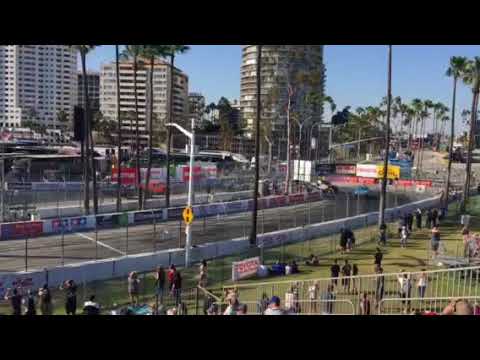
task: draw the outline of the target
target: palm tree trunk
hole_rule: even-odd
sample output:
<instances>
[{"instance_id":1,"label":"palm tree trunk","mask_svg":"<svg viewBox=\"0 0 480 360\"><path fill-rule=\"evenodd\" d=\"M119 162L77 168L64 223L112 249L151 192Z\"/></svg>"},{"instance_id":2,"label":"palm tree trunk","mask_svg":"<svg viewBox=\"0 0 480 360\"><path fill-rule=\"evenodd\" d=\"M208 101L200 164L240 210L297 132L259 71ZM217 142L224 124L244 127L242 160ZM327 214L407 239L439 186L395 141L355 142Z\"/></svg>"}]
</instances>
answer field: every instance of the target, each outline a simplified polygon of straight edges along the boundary
<instances>
[{"instance_id":1,"label":"palm tree trunk","mask_svg":"<svg viewBox=\"0 0 480 360\"><path fill-rule=\"evenodd\" d=\"M385 214L387 195L387 185L388 165L389 159L388 155L390 146L390 125L391 101L392 93L391 95L392 81L392 45L389 45L388 50L388 74L387 97L387 105L386 128L385 158L384 160L383 171L383 177L381 187L380 201L379 208L379 222L378 224L380 228L383 228L385 224Z\"/></svg>"},{"instance_id":2,"label":"palm tree trunk","mask_svg":"<svg viewBox=\"0 0 480 360\"><path fill-rule=\"evenodd\" d=\"M285 193L288 194L290 189L291 157L291 122L290 117L291 101L290 96L288 100L287 111L287 160L286 158L287 165L285 183Z\"/></svg>"},{"instance_id":3,"label":"palm tree trunk","mask_svg":"<svg viewBox=\"0 0 480 360\"><path fill-rule=\"evenodd\" d=\"M89 133L91 149L91 165L92 173L93 195L93 200L94 214L96 215L98 212L98 196L97 179L96 172L97 174L96 168L95 155L93 137L93 133L91 123L90 124L89 129Z\"/></svg>"},{"instance_id":4,"label":"palm tree trunk","mask_svg":"<svg viewBox=\"0 0 480 360\"><path fill-rule=\"evenodd\" d=\"M453 92L452 108L451 127L450 135L449 150L449 158L447 172L447 177L445 189L444 194L444 209L448 209L448 205L450 186L451 172L453 156L453 149L455 130L455 117L456 99L457 79L458 78L454 77Z\"/></svg>"},{"instance_id":5,"label":"palm tree trunk","mask_svg":"<svg viewBox=\"0 0 480 360\"><path fill-rule=\"evenodd\" d=\"M260 161L259 157L260 153L260 133L261 107L261 73L262 51L262 46L258 44L257 49L257 60L256 69L257 79L256 87L257 103L257 107L255 129L255 178L253 200L252 218L251 231L249 242L251 246L255 246L257 243L257 224L258 202L259 185L260 175Z\"/></svg>"},{"instance_id":6,"label":"palm tree trunk","mask_svg":"<svg viewBox=\"0 0 480 360\"><path fill-rule=\"evenodd\" d=\"M116 76L117 92L116 97L117 105L117 115L118 137L117 164L117 170L118 174L117 183L117 193L116 208L117 212L121 212L121 168L122 146L122 127L120 115L121 114L120 105L120 83L119 54L119 45L115 45L116 51Z\"/></svg>"},{"instance_id":7,"label":"palm tree trunk","mask_svg":"<svg viewBox=\"0 0 480 360\"><path fill-rule=\"evenodd\" d=\"M152 151L153 143L153 83L154 61L154 56L150 60L150 69L149 80L150 84L149 89L150 96L149 97L149 110L148 114L149 118L149 145L148 162L146 178L146 184L142 209L145 209L146 200L150 193L149 189L151 173L152 163L153 149Z\"/></svg>"},{"instance_id":8,"label":"palm tree trunk","mask_svg":"<svg viewBox=\"0 0 480 360\"><path fill-rule=\"evenodd\" d=\"M140 165L140 150L139 127L139 120L138 105L137 82L137 56L134 56L133 62L134 82L134 96L135 110L136 132L136 153L135 157L136 167L137 188L138 200L138 206L140 210L142 207L142 195Z\"/></svg>"},{"instance_id":9,"label":"palm tree trunk","mask_svg":"<svg viewBox=\"0 0 480 360\"><path fill-rule=\"evenodd\" d=\"M471 117L471 122L470 127L468 149L466 167L466 177L465 181L464 188L460 210L463 214L466 210L466 206L469 198L469 194L471 178L471 172L472 154L474 146L475 140L475 136L476 114L478 106L478 94L476 91L473 95Z\"/></svg>"},{"instance_id":10,"label":"palm tree trunk","mask_svg":"<svg viewBox=\"0 0 480 360\"><path fill-rule=\"evenodd\" d=\"M166 165L166 178L165 201L165 206L168 208L170 205L170 163L171 159L170 158L171 150L172 134L170 125L167 128L167 142ZM173 123L173 103L174 81L174 65L175 57L173 53L170 57L170 85L169 104L169 108L168 115L169 123Z\"/></svg>"},{"instance_id":11,"label":"palm tree trunk","mask_svg":"<svg viewBox=\"0 0 480 360\"><path fill-rule=\"evenodd\" d=\"M83 78L85 79L84 84L85 103L84 110L84 129L83 140L85 151L83 166L84 182L84 210L87 216L90 212L90 191L89 168L90 149L89 144L89 130L88 109L89 105L87 100L88 86L86 79L87 79L86 64L86 54L83 52L81 52L81 58Z\"/></svg>"}]
</instances>

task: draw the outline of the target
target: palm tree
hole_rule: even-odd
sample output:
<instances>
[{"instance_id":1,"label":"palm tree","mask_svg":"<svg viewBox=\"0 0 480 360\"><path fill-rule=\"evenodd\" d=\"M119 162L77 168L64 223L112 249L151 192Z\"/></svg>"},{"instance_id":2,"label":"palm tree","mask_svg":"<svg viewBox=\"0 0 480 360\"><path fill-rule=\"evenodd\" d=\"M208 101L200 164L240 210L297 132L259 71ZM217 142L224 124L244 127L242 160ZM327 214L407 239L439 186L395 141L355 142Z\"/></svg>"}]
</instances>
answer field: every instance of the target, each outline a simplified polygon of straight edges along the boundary
<instances>
[{"instance_id":1,"label":"palm tree","mask_svg":"<svg viewBox=\"0 0 480 360\"><path fill-rule=\"evenodd\" d=\"M145 189L142 202L141 209L145 208L147 198L148 198L150 193L149 189L151 174L153 151L153 115L154 101L153 82L155 66L155 59L167 57L167 49L165 45L145 45L143 49L142 56L149 60L150 67L149 76L149 92L148 101L149 108L147 112L148 116L148 127L148 161L145 185Z\"/></svg>"},{"instance_id":2,"label":"palm tree","mask_svg":"<svg viewBox=\"0 0 480 360\"><path fill-rule=\"evenodd\" d=\"M145 45L127 45L122 53L122 57L127 59L131 59L133 63L133 78L134 96L134 100L135 128L136 126L135 135L135 153L136 175L136 181L138 201L138 208L141 209L142 207L142 190L141 186L140 159L140 150L139 127L139 114L137 86L137 73L139 65L139 57L141 56L144 46Z\"/></svg>"},{"instance_id":3,"label":"palm tree","mask_svg":"<svg viewBox=\"0 0 480 360\"><path fill-rule=\"evenodd\" d=\"M116 206L117 212L121 212L121 179L122 145L122 126L121 119L120 96L120 56L119 45L115 45L116 61L116 98L117 116L118 138L117 161L117 195Z\"/></svg>"},{"instance_id":4,"label":"palm tree","mask_svg":"<svg viewBox=\"0 0 480 360\"><path fill-rule=\"evenodd\" d=\"M461 76L464 83L471 86L473 95L472 98L472 102L470 126L466 170L466 175L462 200L460 208L461 212L465 212L467 203L469 198L469 194L471 177L471 172L472 154L475 144L475 131L477 116L479 95L480 91L480 57L475 57L474 59L467 62Z\"/></svg>"},{"instance_id":5,"label":"palm tree","mask_svg":"<svg viewBox=\"0 0 480 360\"><path fill-rule=\"evenodd\" d=\"M260 161L259 157L260 153L260 123L262 107L261 96L261 75L262 49L262 45L257 45L256 74L257 74L256 81L256 102L257 100L256 109L255 136L255 176L253 200L252 218L251 231L249 241L250 246L255 246L257 242L257 224L258 202L259 185L260 175L259 168L260 170Z\"/></svg>"},{"instance_id":6,"label":"palm tree","mask_svg":"<svg viewBox=\"0 0 480 360\"><path fill-rule=\"evenodd\" d=\"M426 133L426 120L430 117L429 110L430 109L434 108L434 103L430 100L425 100L423 104L424 106L424 110L422 113L421 137L420 147L419 166L420 170L421 169L423 165L424 151L424 139L427 134Z\"/></svg>"},{"instance_id":7,"label":"palm tree","mask_svg":"<svg viewBox=\"0 0 480 360\"><path fill-rule=\"evenodd\" d=\"M382 230L385 226L385 214L387 190L387 179L389 156L388 156L390 148L390 117L391 113L392 91L392 45L388 45L388 74L387 97L386 124L386 131L385 152L383 170L383 175L380 198L379 211L379 226Z\"/></svg>"},{"instance_id":8,"label":"palm tree","mask_svg":"<svg viewBox=\"0 0 480 360\"><path fill-rule=\"evenodd\" d=\"M170 57L170 92L169 99L168 122L171 123L174 121L174 117L173 110L174 112L173 101L173 94L175 75L175 59L178 54L184 54L190 49L189 46L183 45L165 45L164 44L167 56ZM170 206L170 160L172 136L171 127L167 127L167 142L166 165L166 181L165 200L165 204L167 208Z\"/></svg>"},{"instance_id":9,"label":"palm tree","mask_svg":"<svg viewBox=\"0 0 480 360\"><path fill-rule=\"evenodd\" d=\"M88 81L86 65L86 55L95 48L95 45L69 45L74 49L78 51L80 55L82 67L82 73L84 81L83 84L84 88L83 89L85 98L84 111L84 123L85 133L83 141L85 145L85 155L86 159L83 161L84 165L84 179L85 183L84 200L84 205L85 213L89 215L90 209L90 170L93 176L93 189L94 211L95 215L98 211L98 200L96 184L96 177L95 162L93 154L93 144L90 144L92 137L90 110L88 87Z\"/></svg>"}]
</instances>

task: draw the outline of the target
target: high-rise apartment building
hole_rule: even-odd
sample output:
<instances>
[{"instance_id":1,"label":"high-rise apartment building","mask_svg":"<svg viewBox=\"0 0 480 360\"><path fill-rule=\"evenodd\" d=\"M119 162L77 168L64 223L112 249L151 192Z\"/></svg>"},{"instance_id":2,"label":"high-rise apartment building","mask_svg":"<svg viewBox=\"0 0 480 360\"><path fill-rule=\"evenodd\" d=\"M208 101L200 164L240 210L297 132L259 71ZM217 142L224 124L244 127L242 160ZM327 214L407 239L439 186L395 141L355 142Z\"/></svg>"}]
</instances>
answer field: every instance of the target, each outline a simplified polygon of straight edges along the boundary
<instances>
[{"instance_id":1,"label":"high-rise apartment building","mask_svg":"<svg viewBox=\"0 0 480 360\"><path fill-rule=\"evenodd\" d=\"M189 119L194 118L196 124L200 124L203 118L205 109L205 98L202 94L198 93L190 93L189 96Z\"/></svg>"},{"instance_id":2,"label":"high-rise apartment building","mask_svg":"<svg viewBox=\"0 0 480 360\"><path fill-rule=\"evenodd\" d=\"M9 128L20 127L22 122L33 121L40 123L50 128L59 128L58 113L65 112L71 120L73 114L73 110L77 100L77 52L66 45L0 45L0 127Z\"/></svg>"},{"instance_id":3,"label":"high-rise apartment building","mask_svg":"<svg viewBox=\"0 0 480 360\"><path fill-rule=\"evenodd\" d=\"M100 110L100 73L88 71L87 74L87 81L89 100L90 107L92 111L92 114ZM83 73L79 71L78 76L78 88L77 92L78 96L78 106L84 107L85 102L84 89L84 80Z\"/></svg>"},{"instance_id":4,"label":"high-rise apartment building","mask_svg":"<svg viewBox=\"0 0 480 360\"><path fill-rule=\"evenodd\" d=\"M133 61L122 61L120 65L120 106L122 125L122 134L125 144L135 144L136 129L135 118L135 99ZM171 73L170 66L162 61L157 61L154 68L153 81L153 105L154 131L161 129L167 118L171 89L170 85ZM117 90L116 63L102 64L100 76L100 110L105 118L117 121ZM137 71L137 94L139 121L139 132L141 144L146 145L148 138L148 127L146 114L147 100L149 89L149 78L150 66L138 66ZM189 113L188 88L188 76L179 69L175 69L173 95L173 121L184 125Z\"/></svg>"},{"instance_id":5,"label":"high-rise apartment building","mask_svg":"<svg viewBox=\"0 0 480 360\"><path fill-rule=\"evenodd\" d=\"M325 83L325 73L323 59L323 45L262 45L262 70L261 97L263 106L262 115L262 122L268 122L271 127L272 137L277 140L286 139L286 108L288 92L288 87L285 80L286 74L301 71L312 78L316 77L316 81L306 82L296 94L297 98L295 100L297 107L302 102L300 97L309 92L313 92L323 96ZM257 76L256 72L257 52L257 45L244 45L243 49L241 71L241 92L240 103L243 119L243 126L247 134L251 135L254 128L254 123L256 116L256 86ZM323 107L321 103L311 115L310 122L317 122L322 120ZM276 96L271 95L274 91L278 92ZM293 51L297 53L292 55Z\"/></svg>"}]
</instances>

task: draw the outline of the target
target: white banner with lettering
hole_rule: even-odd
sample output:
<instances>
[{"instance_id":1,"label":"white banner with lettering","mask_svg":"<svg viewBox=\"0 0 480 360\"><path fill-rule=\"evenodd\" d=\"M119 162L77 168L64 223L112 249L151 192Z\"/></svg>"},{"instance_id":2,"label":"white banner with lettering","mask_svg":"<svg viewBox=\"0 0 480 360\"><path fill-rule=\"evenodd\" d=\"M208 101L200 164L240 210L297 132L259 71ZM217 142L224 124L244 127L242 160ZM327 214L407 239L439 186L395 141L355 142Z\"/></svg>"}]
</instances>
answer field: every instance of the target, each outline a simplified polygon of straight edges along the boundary
<instances>
[{"instance_id":1,"label":"white banner with lettering","mask_svg":"<svg viewBox=\"0 0 480 360\"><path fill-rule=\"evenodd\" d=\"M237 262L232 262L232 281L236 281L248 278L255 276L260 265L260 257L256 257Z\"/></svg>"}]
</instances>

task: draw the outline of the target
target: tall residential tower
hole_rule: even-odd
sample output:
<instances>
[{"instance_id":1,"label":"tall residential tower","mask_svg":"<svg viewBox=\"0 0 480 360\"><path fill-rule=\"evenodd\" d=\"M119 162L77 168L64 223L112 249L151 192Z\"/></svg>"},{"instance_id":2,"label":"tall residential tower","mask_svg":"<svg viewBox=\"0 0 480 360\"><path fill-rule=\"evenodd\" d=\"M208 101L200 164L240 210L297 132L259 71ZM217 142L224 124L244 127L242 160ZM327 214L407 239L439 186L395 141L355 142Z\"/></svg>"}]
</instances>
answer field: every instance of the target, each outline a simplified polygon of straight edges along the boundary
<instances>
[{"instance_id":1,"label":"tall residential tower","mask_svg":"<svg viewBox=\"0 0 480 360\"><path fill-rule=\"evenodd\" d=\"M29 121L37 122L51 128L59 128L58 113L65 112L71 120L77 100L77 53L67 45L0 45L0 128L11 128L20 127L22 122Z\"/></svg>"}]
</instances>

